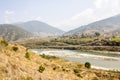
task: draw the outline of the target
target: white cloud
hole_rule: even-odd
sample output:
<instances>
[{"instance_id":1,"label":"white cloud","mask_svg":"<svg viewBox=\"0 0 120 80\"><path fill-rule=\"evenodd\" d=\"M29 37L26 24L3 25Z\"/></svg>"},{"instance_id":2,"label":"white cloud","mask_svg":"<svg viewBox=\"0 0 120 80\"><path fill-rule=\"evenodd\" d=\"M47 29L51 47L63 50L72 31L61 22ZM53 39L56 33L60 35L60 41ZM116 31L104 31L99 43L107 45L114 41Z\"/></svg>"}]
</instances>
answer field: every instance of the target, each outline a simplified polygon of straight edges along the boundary
<instances>
[{"instance_id":1,"label":"white cloud","mask_svg":"<svg viewBox=\"0 0 120 80\"><path fill-rule=\"evenodd\" d=\"M14 22L14 16L15 12L10 10L6 10L4 13L4 23L8 23L7 24L12 22L13 20Z\"/></svg>"},{"instance_id":2,"label":"white cloud","mask_svg":"<svg viewBox=\"0 0 120 80\"><path fill-rule=\"evenodd\" d=\"M110 17L111 16L116 15L120 13L120 0L94 0L93 4L94 2L94 8L89 8L78 14L77 14L69 19L61 22L62 23L59 23L60 28L62 26L66 28L66 30L68 30L73 29L82 25L85 25L90 23L96 21L106 18Z\"/></svg>"},{"instance_id":3,"label":"white cloud","mask_svg":"<svg viewBox=\"0 0 120 80\"><path fill-rule=\"evenodd\" d=\"M14 14L16 12L13 11L7 10L6 9L5 14Z\"/></svg>"}]
</instances>

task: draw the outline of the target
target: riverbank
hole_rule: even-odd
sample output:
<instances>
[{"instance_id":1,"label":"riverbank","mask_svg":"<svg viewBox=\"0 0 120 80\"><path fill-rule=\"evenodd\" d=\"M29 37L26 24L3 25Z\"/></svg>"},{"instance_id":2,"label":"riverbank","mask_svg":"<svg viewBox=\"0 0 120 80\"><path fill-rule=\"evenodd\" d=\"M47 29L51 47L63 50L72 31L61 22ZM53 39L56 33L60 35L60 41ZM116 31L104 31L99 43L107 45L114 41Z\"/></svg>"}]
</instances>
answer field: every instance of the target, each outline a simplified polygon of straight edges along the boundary
<instances>
[{"instance_id":1,"label":"riverbank","mask_svg":"<svg viewBox=\"0 0 120 80\"><path fill-rule=\"evenodd\" d=\"M120 52L107 51L100 51L90 50L87 52L92 52L99 53L104 54L102 53L107 54L120 54Z\"/></svg>"},{"instance_id":2,"label":"riverbank","mask_svg":"<svg viewBox=\"0 0 120 80\"><path fill-rule=\"evenodd\" d=\"M120 55L116 54L111 54L113 55L107 54L103 55L103 54L96 53L86 52L82 52L74 50L49 50L51 49L47 50L33 49L32 51L36 52L36 53L49 55L54 56L60 57L71 61L80 62L84 62L82 63L86 62L90 62L92 64L93 68L107 70L115 70L113 69L118 70L120 70L120 66L119 68L120 64L119 63L120 59Z\"/></svg>"}]
</instances>

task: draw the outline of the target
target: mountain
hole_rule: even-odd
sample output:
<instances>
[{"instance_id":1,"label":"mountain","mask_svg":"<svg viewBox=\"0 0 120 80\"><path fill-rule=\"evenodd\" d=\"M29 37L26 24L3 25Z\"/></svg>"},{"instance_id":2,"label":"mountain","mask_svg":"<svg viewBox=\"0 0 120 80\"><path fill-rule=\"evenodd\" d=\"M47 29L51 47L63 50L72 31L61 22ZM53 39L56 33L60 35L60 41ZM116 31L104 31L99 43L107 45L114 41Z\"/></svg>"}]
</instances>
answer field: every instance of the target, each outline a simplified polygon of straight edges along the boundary
<instances>
[{"instance_id":1,"label":"mountain","mask_svg":"<svg viewBox=\"0 0 120 80\"><path fill-rule=\"evenodd\" d=\"M13 41L24 38L27 38L33 35L33 34L29 32L14 25L8 24L1 24L0 27L0 36L4 37L5 39L9 41Z\"/></svg>"},{"instance_id":2,"label":"mountain","mask_svg":"<svg viewBox=\"0 0 120 80\"><path fill-rule=\"evenodd\" d=\"M61 30L51 26L45 23L38 21L37 21L33 20L35 21L30 21L22 23L16 24L18 26L34 34L38 36L55 36L60 35L64 33L65 32Z\"/></svg>"},{"instance_id":3,"label":"mountain","mask_svg":"<svg viewBox=\"0 0 120 80\"><path fill-rule=\"evenodd\" d=\"M93 33L98 32L103 35L107 33L109 33L113 34L116 30L120 32L120 14L103 20L97 21L87 25L79 27L79 28L72 30L64 34L65 35L67 36L72 35L76 35L80 36L82 34L95 34Z\"/></svg>"},{"instance_id":4,"label":"mountain","mask_svg":"<svg viewBox=\"0 0 120 80\"><path fill-rule=\"evenodd\" d=\"M117 29L107 33L105 33L105 35L114 36L120 36L120 28Z\"/></svg>"}]
</instances>

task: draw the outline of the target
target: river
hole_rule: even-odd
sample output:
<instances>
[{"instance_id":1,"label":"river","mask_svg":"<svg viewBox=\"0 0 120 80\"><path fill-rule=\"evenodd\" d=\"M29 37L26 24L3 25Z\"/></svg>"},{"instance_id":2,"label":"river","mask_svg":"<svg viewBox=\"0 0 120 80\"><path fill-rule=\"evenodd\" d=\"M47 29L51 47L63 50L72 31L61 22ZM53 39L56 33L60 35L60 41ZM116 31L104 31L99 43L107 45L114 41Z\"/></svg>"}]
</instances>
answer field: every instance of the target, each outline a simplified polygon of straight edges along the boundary
<instances>
[{"instance_id":1,"label":"river","mask_svg":"<svg viewBox=\"0 0 120 80\"><path fill-rule=\"evenodd\" d=\"M37 53L39 54L43 54L55 56L64 58L72 61L83 62L89 62L91 63L93 68L103 69L110 70L108 69L115 70L120 70L120 54L116 54L102 53L87 52L86 52L75 50L61 50L47 49L49 50L45 49L44 50L38 49L31 49L32 51Z\"/></svg>"}]
</instances>

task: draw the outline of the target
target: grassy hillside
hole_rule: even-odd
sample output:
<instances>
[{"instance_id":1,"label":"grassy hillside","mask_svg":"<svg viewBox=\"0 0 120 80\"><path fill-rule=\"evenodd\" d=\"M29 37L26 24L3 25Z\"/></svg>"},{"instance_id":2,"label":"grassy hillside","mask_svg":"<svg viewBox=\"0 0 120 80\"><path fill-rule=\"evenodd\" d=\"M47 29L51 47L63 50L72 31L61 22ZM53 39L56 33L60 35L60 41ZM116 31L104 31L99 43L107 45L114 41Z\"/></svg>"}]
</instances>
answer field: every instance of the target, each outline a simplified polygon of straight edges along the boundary
<instances>
[{"instance_id":1,"label":"grassy hillside","mask_svg":"<svg viewBox=\"0 0 120 80\"><path fill-rule=\"evenodd\" d=\"M21 38L27 38L33 35L29 32L16 26L9 24L1 24L0 27L0 36L4 37L5 39L9 41L13 41L17 40Z\"/></svg>"},{"instance_id":2,"label":"grassy hillside","mask_svg":"<svg viewBox=\"0 0 120 80\"><path fill-rule=\"evenodd\" d=\"M84 67L84 63L74 62L69 61L59 58L58 58L54 56L42 55L36 54L32 52L24 47L17 44L11 44L7 43L4 39L0 38L0 80L120 80L120 72L116 71L108 71L93 69Z\"/></svg>"},{"instance_id":3,"label":"grassy hillside","mask_svg":"<svg viewBox=\"0 0 120 80\"><path fill-rule=\"evenodd\" d=\"M56 36L61 35L65 32L61 30L50 25L46 23L40 22L41 21L32 20L34 21L23 22L25 23L15 24L15 25L19 26L19 27L24 29L34 34L36 35L34 36Z\"/></svg>"}]
</instances>

